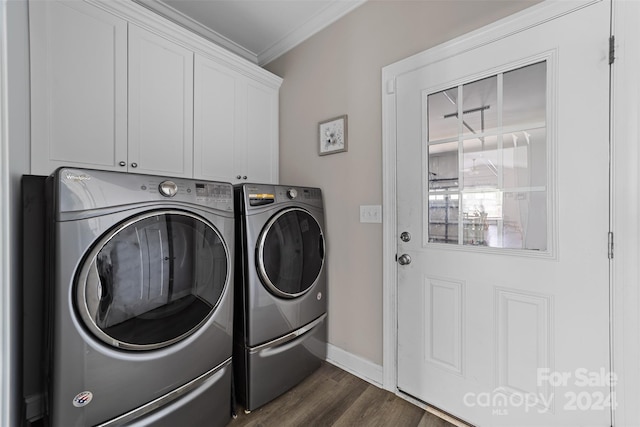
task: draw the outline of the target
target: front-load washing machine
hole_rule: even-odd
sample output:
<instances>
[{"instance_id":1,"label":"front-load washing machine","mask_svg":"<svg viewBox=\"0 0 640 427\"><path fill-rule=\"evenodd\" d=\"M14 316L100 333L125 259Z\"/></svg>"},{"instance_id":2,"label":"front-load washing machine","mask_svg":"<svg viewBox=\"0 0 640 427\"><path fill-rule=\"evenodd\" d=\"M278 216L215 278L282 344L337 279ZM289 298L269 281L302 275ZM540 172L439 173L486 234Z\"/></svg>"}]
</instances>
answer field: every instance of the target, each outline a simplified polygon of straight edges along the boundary
<instances>
[{"instance_id":1,"label":"front-load washing machine","mask_svg":"<svg viewBox=\"0 0 640 427\"><path fill-rule=\"evenodd\" d=\"M235 185L237 236L234 354L234 364L236 395L245 410L250 411L277 397L300 382L319 367L326 356L327 310L327 285L325 259L324 214L321 189L316 188L255 184Z\"/></svg>"},{"instance_id":2,"label":"front-load washing machine","mask_svg":"<svg viewBox=\"0 0 640 427\"><path fill-rule=\"evenodd\" d=\"M52 427L132 425L141 426L224 426L230 421L232 366L234 222L233 189L231 184L154 176L67 168L60 168L48 179L47 189L50 218L49 247L49 356L48 360L49 394L49 423Z\"/></svg>"}]
</instances>

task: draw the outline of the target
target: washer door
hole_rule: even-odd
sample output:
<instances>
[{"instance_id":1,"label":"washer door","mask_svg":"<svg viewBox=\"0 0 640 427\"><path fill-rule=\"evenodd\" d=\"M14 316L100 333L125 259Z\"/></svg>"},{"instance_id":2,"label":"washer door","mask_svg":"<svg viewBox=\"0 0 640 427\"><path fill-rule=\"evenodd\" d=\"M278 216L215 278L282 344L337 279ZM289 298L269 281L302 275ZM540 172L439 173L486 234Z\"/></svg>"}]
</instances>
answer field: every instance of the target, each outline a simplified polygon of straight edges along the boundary
<instances>
[{"instance_id":1,"label":"washer door","mask_svg":"<svg viewBox=\"0 0 640 427\"><path fill-rule=\"evenodd\" d=\"M76 302L77 308L88 329L101 340L115 347L136 350L145 350L163 347L179 341L197 330L213 313L223 294L228 281L230 260L228 250L218 231L201 217L185 212L172 210L151 212L133 217L106 233L93 247L85 259L75 284Z\"/></svg>"},{"instance_id":2,"label":"washer door","mask_svg":"<svg viewBox=\"0 0 640 427\"><path fill-rule=\"evenodd\" d=\"M321 228L316 219L305 210L298 208L291 208L279 212L270 220L263 230L258 241L258 249L257 266L260 277L269 291L278 296L286 298L295 298L309 291L321 273L324 261L324 239Z\"/></svg>"}]
</instances>

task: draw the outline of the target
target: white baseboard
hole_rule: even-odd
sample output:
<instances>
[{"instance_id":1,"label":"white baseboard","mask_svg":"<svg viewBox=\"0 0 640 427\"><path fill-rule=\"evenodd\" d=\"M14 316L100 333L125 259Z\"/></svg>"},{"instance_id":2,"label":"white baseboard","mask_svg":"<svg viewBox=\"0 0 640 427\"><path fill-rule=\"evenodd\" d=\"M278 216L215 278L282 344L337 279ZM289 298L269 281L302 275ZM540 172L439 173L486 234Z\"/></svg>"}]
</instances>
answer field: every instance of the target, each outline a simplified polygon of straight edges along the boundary
<instances>
[{"instance_id":1,"label":"white baseboard","mask_svg":"<svg viewBox=\"0 0 640 427\"><path fill-rule=\"evenodd\" d=\"M328 344L327 353L327 362L328 362L366 381L378 387L382 388L383 380L383 373L382 366L348 352L338 347Z\"/></svg>"}]
</instances>

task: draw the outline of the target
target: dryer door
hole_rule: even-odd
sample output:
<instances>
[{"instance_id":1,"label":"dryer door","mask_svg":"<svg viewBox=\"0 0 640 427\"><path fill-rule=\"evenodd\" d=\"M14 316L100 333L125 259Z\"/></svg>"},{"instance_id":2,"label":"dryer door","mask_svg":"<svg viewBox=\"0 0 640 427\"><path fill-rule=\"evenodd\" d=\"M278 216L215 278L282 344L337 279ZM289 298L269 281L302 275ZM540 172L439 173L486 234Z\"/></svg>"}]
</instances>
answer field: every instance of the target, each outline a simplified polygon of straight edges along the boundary
<instances>
[{"instance_id":1,"label":"dryer door","mask_svg":"<svg viewBox=\"0 0 640 427\"><path fill-rule=\"evenodd\" d=\"M85 324L92 333L103 341L115 347L134 350L147 350L167 346L184 338L197 330L213 313L225 290L230 272L230 259L228 250L218 231L201 217L185 212L172 210L151 212L133 217L106 233L93 247L85 259L75 284L76 306Z\"/></svg>"},{"instance_id":2,"label":"dryer door","mask_svg":"<svg viewBox=\"0 0 640 427\"><path fill-rule=\"evenodd\" d=\"M324 262L324 239L321 227L317 220L306 210L298 208L290 208L279 212L270 220L263 230L258 241L258 271L263 282L269 291L278 296L286 298L295 298L309 291L321 273Z\"/></svg>"}]
</instances>

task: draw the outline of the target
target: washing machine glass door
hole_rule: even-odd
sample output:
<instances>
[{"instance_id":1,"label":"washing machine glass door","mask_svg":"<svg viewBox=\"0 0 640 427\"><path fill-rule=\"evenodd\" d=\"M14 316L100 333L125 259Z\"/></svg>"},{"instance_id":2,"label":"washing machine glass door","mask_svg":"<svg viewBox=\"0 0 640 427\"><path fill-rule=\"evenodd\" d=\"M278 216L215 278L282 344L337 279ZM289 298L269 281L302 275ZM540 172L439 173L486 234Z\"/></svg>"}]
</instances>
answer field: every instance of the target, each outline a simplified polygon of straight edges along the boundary
<instances>
[{"instance_id":1,"label":"washing machine glass door","mask_svg":"<svg viewBox=\"0 0 640 427\"><path fill-rule=\"evenodd\" d=\"M324 239L321 227L313 216L304 209L296 208L289 208L274 215L264 228L258 242L258 253L257 264L259 275L269 291L278 296L286 298L295 298L309 291L322 271L324 260Z\"/></svg>"},{"instance_id":2,"label":"washing machine glass door","mask_svg":"<svg viewBox=\"0 0 640 427\"><path fill-rule=\"evenodd\" d=\"M110 345L131 350L147 350L170 345L196 331L213 313L227 286L230 260L228 250L218 231L201 217L181 211L156 211L131 218L105 234L86 256L75 285L77 309L86 326L94 335Z\"/></svg>"}]
</instances>

